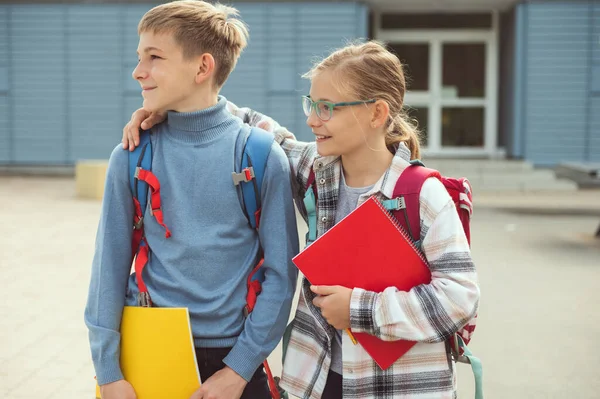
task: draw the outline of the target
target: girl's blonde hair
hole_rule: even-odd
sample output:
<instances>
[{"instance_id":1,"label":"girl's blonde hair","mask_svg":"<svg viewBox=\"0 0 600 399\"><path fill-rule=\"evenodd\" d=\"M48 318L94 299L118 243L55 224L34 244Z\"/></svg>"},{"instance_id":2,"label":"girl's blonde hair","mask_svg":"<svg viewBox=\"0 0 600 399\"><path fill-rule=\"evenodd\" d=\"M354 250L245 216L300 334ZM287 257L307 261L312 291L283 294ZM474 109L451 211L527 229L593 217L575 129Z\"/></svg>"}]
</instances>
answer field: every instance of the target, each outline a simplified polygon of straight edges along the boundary
<instances>
[{"instance_id":1,"label":"girl's blonde hair","mask_svg":"<svg viewBox=\"0 0 600 399\"><path fill-rule=\"evenodd\" d=\"M395 153L400 143L405 143L411 153L411 159L419 159L420 155L419 131L414 122L408 116L403 107L406 84L402 65L398 58L386 49L382 43L375 41L371 41L363 43L350 44L334 52L314 66L304 77L311 79L325 70L332 71L332 75L343 92L352 95L355 100L365 100L374 99L386 101L390 109L390 114L385 126L386 130L385 142L389 151Z\"/></svg>"},{"instance_id":2,"label":"girl's blonde hair","mask_svg":"<svg viewBox=\"0 0 600 399\"><path fill-rule=\"evenodd\" d=\"M213 5L205 1L181 0L162 4L153 8L144 15L138 25L138 35L144 32L163 33L172 34L176 42L182 47L184 58L188 59L208 52L214 57L216 66L215 81L217 87L221 87L233 70L242 51L246 47L248 39L248 30L244 22L239 19L239 12L234 8L217 3Z\"/></svg>"}]
</instances>

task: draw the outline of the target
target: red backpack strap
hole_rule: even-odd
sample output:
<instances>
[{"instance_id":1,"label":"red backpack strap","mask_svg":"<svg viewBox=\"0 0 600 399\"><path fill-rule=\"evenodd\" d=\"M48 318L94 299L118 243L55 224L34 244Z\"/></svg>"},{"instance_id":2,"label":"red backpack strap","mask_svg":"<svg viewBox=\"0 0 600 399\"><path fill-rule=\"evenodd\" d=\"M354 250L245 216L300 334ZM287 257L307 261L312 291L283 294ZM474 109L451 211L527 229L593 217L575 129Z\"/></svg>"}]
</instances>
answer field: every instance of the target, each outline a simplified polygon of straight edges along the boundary
<instances>
[{"instance_id":1,"label":"red backpack strap","mask_svg":"<svg viewBox=\"0 0 600 399\"><path fill-rule=\"evenodd\" d=\"M398 221L406 230L410 234L412 239L416 242L420 241L420 194L423 183L430 177L442 178L438 171L424 167L415 163L407 167L401 174L397 181L393 194L394 199L400 199L398 208L392 211Z\"/></svg>"},{"instance_id":2,"label":"red backpack strap","mask_svg":"<svg viewBox=\"0 0 600 399\"><path fill-rule=\"evenodd\" d=\"M308 190L315 182L316 176L314 171L312 167L311 167L310 171L305 188L305 190ZM315 197L316 195L316 189L315 191Z\"/></svg>"}]
</instances>

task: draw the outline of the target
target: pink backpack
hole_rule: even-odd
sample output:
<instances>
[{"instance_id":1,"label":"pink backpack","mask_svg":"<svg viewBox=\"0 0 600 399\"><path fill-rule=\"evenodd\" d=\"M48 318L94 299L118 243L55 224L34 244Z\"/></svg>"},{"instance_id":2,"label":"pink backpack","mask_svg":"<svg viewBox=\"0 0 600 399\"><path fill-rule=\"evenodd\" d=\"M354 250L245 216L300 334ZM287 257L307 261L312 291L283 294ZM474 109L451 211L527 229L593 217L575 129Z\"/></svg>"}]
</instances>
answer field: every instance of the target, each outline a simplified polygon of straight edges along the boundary
<instances>
[{"instance_id":1,"label":"pink backpack","mask_svg":"<svg viewBox=\"0 0 600 399\"><path fill-rule=\"evenodd\" d=\"M454 203L470 246L470 220L473 212L472 197L472 187L466 178L456 178L442 177L438 171L426 168L419 160L411 161L411 165L404 170L396 184L393 195L393 199L399 199L397 209L389 209L398 221L411 236L414 242L420 247L420 204L419 199L422 186L428 178L434 177L440 180L450 195ZM456 361L469 363L469 359L464 356L464 345L468 345L476 326L477 316L474 316L457 334L462 340L462 344L455 335L450 341Z\"/></svg>"}]
</instances>

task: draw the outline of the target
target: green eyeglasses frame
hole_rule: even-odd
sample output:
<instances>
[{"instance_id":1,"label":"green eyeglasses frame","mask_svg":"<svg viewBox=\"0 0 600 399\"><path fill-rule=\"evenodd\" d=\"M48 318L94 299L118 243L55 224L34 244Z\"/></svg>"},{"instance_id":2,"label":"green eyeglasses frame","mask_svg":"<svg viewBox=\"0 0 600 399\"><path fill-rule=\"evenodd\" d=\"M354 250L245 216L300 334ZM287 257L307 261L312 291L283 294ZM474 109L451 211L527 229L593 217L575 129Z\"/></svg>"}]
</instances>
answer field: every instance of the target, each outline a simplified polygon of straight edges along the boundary
<instances>
[{"instance_id":1,"label":"green eyeglasses frame","mask_svg":"<svg viewBox=\"0 0 600 399\"><path fill-rule=\"evenodd\" d=\"M302 96L302 100L303 110L306 116L309 117L313 109L317 116L323 121L327 121L331 119L333 115L333 109L336 107L350 106L375 103L378 100L373 99L349 102L332 103L332 102L321 100L317 101L313 101L309 96ZM324 105L328 111L324 116L323 113L323 108L319 107Z\"/></svg>"}]
</instances>

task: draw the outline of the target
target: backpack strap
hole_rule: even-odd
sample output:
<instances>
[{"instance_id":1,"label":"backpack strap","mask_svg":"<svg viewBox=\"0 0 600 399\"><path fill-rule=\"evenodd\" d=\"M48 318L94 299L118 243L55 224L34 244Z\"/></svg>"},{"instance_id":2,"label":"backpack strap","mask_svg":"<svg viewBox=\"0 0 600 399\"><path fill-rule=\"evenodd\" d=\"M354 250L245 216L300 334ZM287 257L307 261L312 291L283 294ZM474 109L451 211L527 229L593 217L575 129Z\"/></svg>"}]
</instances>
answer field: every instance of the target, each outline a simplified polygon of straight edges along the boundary
<instances>
[{"instance_id":1,"label":"backpack strap","mask_svg":"<svg viewBox=\"0 0 600 399\"><path fill-rule=\"evenodd\" d=\"M260 225L261 205L262 207L261 192L268 159L274 140L273 135L261 129L255 128L250 128L246 126L242 130L238 137L238 142L236 143L235 170L232 175L234 185L239 186L241 191L241 205L250 226L258 231ZM264 273L261 269L264 260L260 259L250 274L247 281L248 287L247 304L244 313L249 314L254 308L257 296L261 291L261 283L264 279ZM238 155L241 150L241 155Z\"/></svg>"},{"instance_id":2,"label":"backpack strap","mask_svg":"<svg viewBox=\"0 0 600 399\"><path fill-rule=\"evenodd\" d=\"M128 153L129 162L129 181L133 199L137 202L136 209L136 213L134 221L134 226L143 224L143 212L146 208L147 203L148 185L145 181L137 179L136 174L136 169L140 167L145 170L151 171L152 167L152 145L150 137L151 133L148 131L140 130L140 141L139 145L135 147L134 151ZM138 205L141 212L138 213Z\"/></svg>"},{"instance_id":3,"label":"backpack strap","mask_svg":"<svg viewBox=\"0 0 600 399\"><path fill-rule=\"evenodd\" d=\"M268 159L274 140L273 135L261 129L256 128L244 129L240 135L244 143L240 160L235 162L236 169L232 174L234 185L240 186L242 196L242 208L251 227L257 231L259 230L262 203L261 198L263 181ZM253 311L258 296L262 290L262 281L264 281L264 272L260 269L264 262L261 252L260 259L247 278L248 291L244 311L246 317ZM274 378L267 360L264 360L263 365L272 399L281 399L281 394L277 382Z\"/></svg>"},{"instance_id":4,"label":"backpack strap","mask_svg":"<svg viewBox=\"0 0 600 399\"><path fill-rule=\"evenodd\" d=\"M441 179L440 173L436 170L425 168L423 164L418 160L414 160L401 174L397 181L393 194L393 199L384 202L384 206L389 210L393 212L394 216L410 235L416 245L420 248L420 194L422 186L427 179L431 177L435 177Z\"/></svg>"},{"instance_id":5,"label":"backpack strap","mask_svg":"<svg viewBox=\"0 0 600 399\"><path fill-rule=\"evenodd\" d=\"M466 359L464 360L458 360L458 361L470 364L473 372L475 384L475 399L483 399L483 373L482 364L479 358L473 355L469 348L464 343L462 339L459 334L455 334L459 348L464 354L460 356Z\"/></svg>"},{"instance_id":6,"label":"backpack strap","mask_svg":"<svg viewBox=\"0 0 600 399\"><path fill-rule=\"evenodd\" d=\"M239 162L236 161L236 170L231 174L235 185L241 187L243 208L249 223L254 229L258 229L260 224L261 204L261 191L267 160L271 150L274 139L273 135L261 129L255 128L244 129L242 139L244 140L241 158Z\"/></svg>"},{"instance_id":7,"label":"backpack strap","mask_svg":"<svg viewBox=\"0 0 600 399\"><path fill-rule=\"evenodd\" d=\"M136 274L136 279L139 289L138 302L139 306L152 306L152 301L142 277L143 270L148 260L150 250L144 235L144 215L148 202L148 192L151 192L151 213L159 224L166 229L165 237L169 238L171 233L164 223L161 206L160 189L160 183L152 171L152 152L151 133L147 131L140 131L140 143L133 152L129 152L128 160L130 187L132 191L132 197L134 204L134 210L132 244L132 262L135 258L134 266Z\"/></svg>"},{"instance_id":8,"label":"backpack strap","mask_svg":"<svg viewBox=\"0 0 600 399\"><path fill-rule=\"evenodd\" d=\"M139 145L135 147L134 151L128 153L129 179L134 205L134 212L132 242L132 262L135 260L136 265L141 262L146 263L149 249L144 236L144 227L143 223L145 210L147 205L149 186L145 181L138 179L138 167L150 172L152 165L152 145L150 137L151 133L140 129L140 141ZM151 301L149 297L147 288L141 276L141 269L138 274L138 266L136 266L136 278L140 294L138 297L138 304L145 306L151 306Z\"/></svg>"},{"instance_id":9,"label":"backpack strap","mask_svg":"<svg viewBox=\"0 0 600 399\"><path fill-rule=\"evenodd\" d=\"M306 237L306 245L309 245L316 240L317 236L317 211L316 206L318 198L318 195L316 187L314 183L316 178L314 171L311 166L310 173L307 182L305 190L305 195L303 201L307 214L308 227L308 231Z\"/></svg>"}]
</instances>

